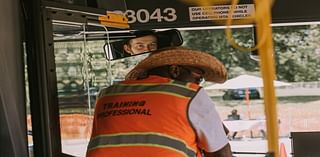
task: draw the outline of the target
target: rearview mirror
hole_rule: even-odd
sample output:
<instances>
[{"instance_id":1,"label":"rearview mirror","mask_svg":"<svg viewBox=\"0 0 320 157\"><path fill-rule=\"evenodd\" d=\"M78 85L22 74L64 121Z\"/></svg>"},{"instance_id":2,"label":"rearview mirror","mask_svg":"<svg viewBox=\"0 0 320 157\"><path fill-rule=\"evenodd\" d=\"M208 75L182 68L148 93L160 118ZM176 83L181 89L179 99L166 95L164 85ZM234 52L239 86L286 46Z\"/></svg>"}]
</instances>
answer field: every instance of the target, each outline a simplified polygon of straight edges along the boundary
<instances>
[{"instance_id":1,"label":"rearview mirror","mask_svg":"<svg viewBox=\"0 0 320 157\"><path fill-rule=\"evenodd\" d=\"M108 43L104 45L104 51L106 55L107 60L111 61L128 57L142 54L151 52L155 50L165 48L167 47L178 46L182 45L183 41L182 37L179 31L175 29L170 29L172 30L158 31L156 32L151 30L145 31L137 31L129 33L133 36L126 39L120 40L113 42L112 41L109 45Z\"/></svg>"}]
</instances>

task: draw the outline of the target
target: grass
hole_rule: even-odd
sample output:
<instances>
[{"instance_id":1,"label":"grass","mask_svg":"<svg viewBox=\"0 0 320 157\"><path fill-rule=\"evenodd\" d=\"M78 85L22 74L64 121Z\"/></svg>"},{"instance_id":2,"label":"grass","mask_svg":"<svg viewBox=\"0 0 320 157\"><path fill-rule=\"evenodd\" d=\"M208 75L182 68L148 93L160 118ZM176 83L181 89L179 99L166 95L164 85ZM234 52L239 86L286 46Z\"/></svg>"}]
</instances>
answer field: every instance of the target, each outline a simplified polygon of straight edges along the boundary
<instances>
[{"instance_id":1,"label":"grass","mask_svg":"<svg viewBox=\"0 0 320 157\"><path fill-rule=\"evenodd\" d=\"M290 103L305 103L315 101L320 100L320 96L292 96L290 97L280 97L278 98L278 102L281 102L281 104Z\"/></svg>"},{"instance_id":2,"label":"grass","mask_svg":"<svg viewBox=\"0 0 320 157\"><path fill-rule=\"evenodd\" d=\"M314 101L320 100L320 96L290 96L286 97L278 97L277 99L277 103L279 104L296 103L306 103ZM211 99L218 105L230 106L231 107L241 105L246 105L245 101L243 100L223 100L221 96L220 96L211 97ZM249 103L253 105L256 104L263 104L264 100L263 99L259 99L257 100L250 100L251 103Z\"/></svg>"}]
</instances>

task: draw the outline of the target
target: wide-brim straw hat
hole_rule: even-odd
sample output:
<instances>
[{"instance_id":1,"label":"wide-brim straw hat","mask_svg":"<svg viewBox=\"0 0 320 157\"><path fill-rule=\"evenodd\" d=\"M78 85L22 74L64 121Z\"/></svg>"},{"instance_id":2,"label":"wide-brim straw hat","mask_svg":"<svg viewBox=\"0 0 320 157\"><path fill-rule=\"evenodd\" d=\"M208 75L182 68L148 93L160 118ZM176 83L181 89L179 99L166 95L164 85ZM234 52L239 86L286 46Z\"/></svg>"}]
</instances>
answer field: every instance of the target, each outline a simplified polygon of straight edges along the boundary
<instances>
[{"instance_id":1,"label":"wide-brim straw hat","mask_svg":"<svg viewBox=\"0 0 320 157\"><path fill-rule=\"evenodd\" d=\"M145 75L148 70L159 67L169 65L179 65L190 66L198 68L204 70L204 76L203 74L204 80L218 83L222 83L226 81L227 77L227 72L224 66L218 59L211 55L207 53L199 51L181 47L177 47L173 48L159 50L154 52L143 60L132 69L126 76L126 80L136 80L140 78Z\"/></svg>"}]
</instances>

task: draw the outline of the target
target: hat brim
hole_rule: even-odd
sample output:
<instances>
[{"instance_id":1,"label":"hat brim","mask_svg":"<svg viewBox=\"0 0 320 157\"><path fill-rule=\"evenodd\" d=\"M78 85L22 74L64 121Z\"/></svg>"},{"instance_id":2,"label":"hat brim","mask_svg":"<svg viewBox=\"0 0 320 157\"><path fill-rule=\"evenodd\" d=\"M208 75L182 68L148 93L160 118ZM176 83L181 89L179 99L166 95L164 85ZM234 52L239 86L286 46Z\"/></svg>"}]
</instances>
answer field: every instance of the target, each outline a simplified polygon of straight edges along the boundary
<instances>
[{"instance_id":1,"label":"hat brim","mask_svg":"<svg viewBox=\"0 0 320 157\"><path fill-rule=\"evenodd\" d=\"M145 75L148 70L159 67L169 65L183 65L195 67L203 70L204 74L203 76L206 81L221 83L225 82L227 78L227 72L224 66L218 59L211 55L207 53L199 51L193 50L187 48L177 47L178 48L173 48L161 50L154 52L149 56L143 60L134 68L126 75L126 80L135 80L140 78L140 77Z\"/></svg>"}]
</instances>

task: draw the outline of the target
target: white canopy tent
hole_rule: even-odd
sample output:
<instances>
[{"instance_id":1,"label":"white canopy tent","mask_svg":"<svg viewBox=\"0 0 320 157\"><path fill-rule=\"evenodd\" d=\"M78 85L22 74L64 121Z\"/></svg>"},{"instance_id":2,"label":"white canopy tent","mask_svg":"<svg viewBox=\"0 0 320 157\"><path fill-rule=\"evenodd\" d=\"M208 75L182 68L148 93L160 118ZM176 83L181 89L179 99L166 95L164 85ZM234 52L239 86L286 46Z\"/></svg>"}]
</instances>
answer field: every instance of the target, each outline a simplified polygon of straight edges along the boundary
<instances>
[{"instance_id":1,"label":"white canopy tent","mask_svg":"<svg viewBox=\"0 0 320 157\"><path fill-rule=\"evenodd\" d=\"M210 85L205 87L206 90L217 89L246 89L245 95L246 94L245 100L248 107L248 118L251 119L250 109L249 104L250 104L248 88L263 88L263 79L259 77L250 75L240 75L236 77L228 80L224 83L222 84L216 84ZM277 87L285 86L289 86L292 84L274 80L274 86Z\"/></svg>"},{"instance_id":2,"label":"white canopy tent","mask_svg":"<svg viewBox=\"0 0 320 157\"><path fill-rule=\"evenodd\" d=\"M208 90L213 89L232 89L251 88L262 88L263 86L263 79L259 77L250 75L240 75L236 77L228 80L225 83L221 84L214 84L206 87L204 88ZM274 86L276 87L285 86L289 86L292 84L274 80Z\"/></svg>"}]
</instances>

